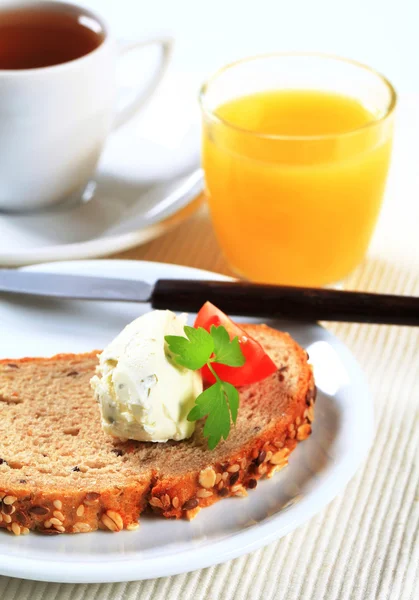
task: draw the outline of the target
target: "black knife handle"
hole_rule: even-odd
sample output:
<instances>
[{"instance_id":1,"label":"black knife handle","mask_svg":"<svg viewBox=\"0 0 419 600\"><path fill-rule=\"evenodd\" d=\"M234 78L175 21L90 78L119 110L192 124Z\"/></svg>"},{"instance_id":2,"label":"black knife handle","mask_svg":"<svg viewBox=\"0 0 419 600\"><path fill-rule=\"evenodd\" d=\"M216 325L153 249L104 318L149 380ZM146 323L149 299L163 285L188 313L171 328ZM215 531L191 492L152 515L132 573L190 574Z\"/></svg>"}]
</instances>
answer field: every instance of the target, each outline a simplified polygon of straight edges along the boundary
<instances>
[{"instance_id":1,"label":"black knife handle","mask_svg":"<svg viewBox=\"0 0 419 600\"><path fill-rule=\"evenodd\" d=\"M168 308L179 311L197 312L206 300L211 302L228 314L234 315L251 316L314 321L318 320L419 326L419 297L413 297L324 289L277 286L256 284L240 281L163 280L157 280L152 297L152 307L159 309Z\"/></svg>"}]
</instances>

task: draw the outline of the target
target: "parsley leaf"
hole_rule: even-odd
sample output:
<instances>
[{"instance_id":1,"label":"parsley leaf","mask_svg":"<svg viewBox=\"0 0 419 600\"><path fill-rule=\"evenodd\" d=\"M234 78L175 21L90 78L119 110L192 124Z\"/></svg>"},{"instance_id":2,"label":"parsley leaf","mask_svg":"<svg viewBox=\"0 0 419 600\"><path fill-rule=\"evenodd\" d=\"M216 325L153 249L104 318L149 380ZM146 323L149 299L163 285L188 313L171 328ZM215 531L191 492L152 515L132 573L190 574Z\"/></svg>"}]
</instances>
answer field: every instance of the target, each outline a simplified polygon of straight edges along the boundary
<instances>
[{"instance_id":1,"label":"parsley leaf","mask_svg":"<svg viewBox=\"0 0 419 600\"><path fill-rule=\"evenodd\" d=\"M236 423L238 413L239 403L239 394L236 388L231 384L227 382L222 382L223 390L227 399L233 423Z\"/></svg>"},{"instance_id":2,"label":"parsley leaf","mask_svg":"<svg viewBox=\"0 0 419 600\"><path fill-rule=\"evenodd\" d=\"M238 367L243 366L245 362L245 358L240 347L239 341L237 336L231 341L227 331L224 326L217 326L212 325L210 329L211 336L214 342L214 352L215 356L213 362L233 367Z\"/></svg>"},{"instance_id":3,"label":"parsley leaf","mask_svg":"<svg viewBox=\"0 0 419 600\"><path fill-rule=\"evenodd\" d=\"M191 370L197 370L203 367L208 361L214 350L214 342L210 334L203 328L196 328L185 326L184 330L187 337L170 335L165 337L169 351L174 356L176 363Z\"/></svg>"},{"instance_id":4,"label":"parsley leaf","mask_svg":"<svg viewBox=\"0 0 419 600\"><path fill-rule=\"evenodd\" d=\"M208 447L213 450L222 438L226 439L230 430L230 416L228 406L226 402L223 388L221 382L217 382L204 391L196 400L196 404L187 417L190 422L207 416L203 432L205 437L208 437Z\"/></svg>"},{"instance_id":5,"label":"parsley leaf","mask_svg":"<svg viewBox=\"0 0 419 600\"><path fill-rule=\"evenodd\" d=\"M202 328L194 328L185 326L184 330L187 337L179 336L166 336L165 339L168 345L168 350L174 358L176 363L191 370L197 370L206 365L215 377L216 381L213 385L202 392L195 400L195 405L186 417L190 421L196 421L206 417L203 433L208 439L208 445L210 449L214 449L222 438L227 439L231 426L231 422L236 423L239 405L239 394L237 390L232 384L222 381L211 365L217 363L232 367L240 367L246 362L237 337L231 340L227 331L224 326L217 326L212 325L209 333Z\"/></svg>"},{"instance_id":6,"label":"parsley leaf","mask_svg":"<svg viewBox=\"0 0 419 600\"><path fill-rule=\"evenodd\" d=\"M236 388L232 385L226 382L217 381L215 384L205 390L196 400L196 404L186 418L190 421L195 421L207 416L203 432L208 439L208 445L210 449L214 449L222 438L227 439L230 431L230 413L234 424L236 421L239 403L239 394Z\"/></svg>"}]
</instances>

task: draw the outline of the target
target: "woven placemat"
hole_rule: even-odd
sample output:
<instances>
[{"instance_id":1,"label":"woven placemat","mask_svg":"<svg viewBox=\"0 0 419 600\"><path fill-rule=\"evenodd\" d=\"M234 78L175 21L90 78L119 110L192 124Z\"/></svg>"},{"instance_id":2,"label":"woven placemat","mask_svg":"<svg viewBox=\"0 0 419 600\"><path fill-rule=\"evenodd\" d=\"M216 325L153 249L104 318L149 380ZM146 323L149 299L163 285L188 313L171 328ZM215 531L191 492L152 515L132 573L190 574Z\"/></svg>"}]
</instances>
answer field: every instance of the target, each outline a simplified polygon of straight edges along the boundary
<instances>
[{"instance_id":1,"label":"woven placemat","mask_svg":"<svg viewBox=\"0 0 419 600\"><path fill-rule=\"evenodd\" d=\"M365 371L373 394L376 414L376 437L368 459L351 482L331 504L305 525L265 548L222 565L182 575L141 582L96 585L48 584L2 577L0 581L0 599L5 600L168 600L232 599L331 600L412 600L419 587L419 467L418 463L419 437L418 408L419 402L419 329L412 328L339 324L328 326L351 350ZM177 229L145 246L120 254L118 258L150 260L188 265L229 274L229 270L217 246L206 212L202 209ZM419 295L419 275L416 268L409 269L387 258L368 258L346 282L347 288L390 293Z\"/></svg>"}]
</instances>

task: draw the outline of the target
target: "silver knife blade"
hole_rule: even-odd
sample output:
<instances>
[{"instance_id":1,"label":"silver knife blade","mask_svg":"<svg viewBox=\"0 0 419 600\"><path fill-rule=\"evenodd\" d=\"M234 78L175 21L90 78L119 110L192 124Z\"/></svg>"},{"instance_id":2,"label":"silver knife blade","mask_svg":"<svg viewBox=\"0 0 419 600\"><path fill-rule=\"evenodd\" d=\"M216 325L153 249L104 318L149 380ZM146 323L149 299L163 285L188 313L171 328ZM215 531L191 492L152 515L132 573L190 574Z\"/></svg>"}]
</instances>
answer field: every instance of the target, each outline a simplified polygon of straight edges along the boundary
<instances>
[{"instance_id":1,"label":"silver knife blade","mask_svg":"<svg viewBox=\"0 0 419 600\"><path fill-rule=\"evenodd\" d=\"M146 302L150 300L154 286L139 280L119 279L90 276L66 275L33 271L6 269L0 269L0 292L41 296L70 299L98 300L136 302Z\"/></svg>"}]
</instances>

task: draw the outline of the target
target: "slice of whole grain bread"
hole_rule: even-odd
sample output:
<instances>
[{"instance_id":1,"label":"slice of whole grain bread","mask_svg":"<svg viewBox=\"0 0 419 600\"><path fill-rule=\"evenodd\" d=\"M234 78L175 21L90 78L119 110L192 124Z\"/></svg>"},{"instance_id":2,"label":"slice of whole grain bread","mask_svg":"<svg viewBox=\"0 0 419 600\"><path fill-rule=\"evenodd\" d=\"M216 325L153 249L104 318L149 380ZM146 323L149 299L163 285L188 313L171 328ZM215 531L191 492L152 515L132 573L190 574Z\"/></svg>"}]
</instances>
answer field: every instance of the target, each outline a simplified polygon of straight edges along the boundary
<instances>
[{"instance_id":1,"label":"slice of whole grain bread","mask_svg":"<svg viewBox=\"0 0 419 600\"><path fill-rule=\"evenodd\" d=\"M289 455L299 441L310 435L315 397L314 379L305 352L289 335L261 325L247 325L246 330L261 343L278 366L278 371L264 381L240 388L240 407L237 421L228 438L211 451L202 435L204 422L199 422L194 434L189 440L156 444L131 441L121 442L102 432L98 407L89 384L97 363L97 352L80 355L60 355L50 358L30 358L0 361L0 526L16 534L23 534L32 529L48 535L70 532L87 532L99 528L113 531L136 528L139 515L147 507L166 517L194 517L201 508L229 495L246 495L246 488L255 488L260 477L269 477L287 464Z\"/></svg>"}]
</instances>

